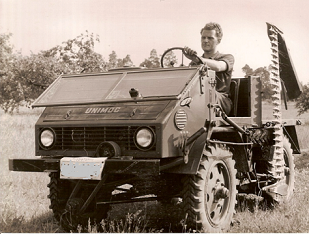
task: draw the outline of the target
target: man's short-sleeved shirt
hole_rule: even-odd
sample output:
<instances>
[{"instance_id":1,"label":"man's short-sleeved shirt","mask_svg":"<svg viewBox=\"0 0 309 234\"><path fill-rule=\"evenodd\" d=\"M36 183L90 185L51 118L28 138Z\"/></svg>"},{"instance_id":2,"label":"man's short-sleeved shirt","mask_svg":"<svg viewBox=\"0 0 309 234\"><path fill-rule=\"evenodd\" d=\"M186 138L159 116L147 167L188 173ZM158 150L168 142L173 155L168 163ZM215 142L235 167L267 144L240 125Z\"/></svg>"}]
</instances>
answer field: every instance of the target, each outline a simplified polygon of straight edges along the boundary
<instances>
[{"instance_id":1,"label":"man's short-sleeved shirt","mask_svg":"<svg viewBox=\"0 0 309 234\"><path fill-rule=\"evenodd\" d=\"M217 61L224 61L227 65L227 67L226 71L220 72L216 72L216 79L217 83L216 86L216 90L221 93L224 93L229 94L230 92L230 86L233 68L234 63L234 59L233 55L229 54L222 54L218 52L215 55L209 58Z\"/></svg>"}]
</instances>

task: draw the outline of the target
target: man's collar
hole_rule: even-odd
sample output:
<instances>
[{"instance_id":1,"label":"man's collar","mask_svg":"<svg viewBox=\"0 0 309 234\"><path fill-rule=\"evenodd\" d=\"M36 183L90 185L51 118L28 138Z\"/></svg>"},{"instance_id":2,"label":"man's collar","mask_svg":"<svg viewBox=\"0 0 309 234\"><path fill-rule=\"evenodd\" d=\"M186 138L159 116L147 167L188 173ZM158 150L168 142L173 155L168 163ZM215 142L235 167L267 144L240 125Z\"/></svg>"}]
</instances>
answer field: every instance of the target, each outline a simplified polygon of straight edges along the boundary
<instances>
[{"instance_id":1,"label":"man's collar","mask_svg":"<svg viewBox=\"0 0 309 234\"><path fill-rule=\"evenodd\" d=\"M219 52L218 50L213 56L209 57L208 58L208 59L212 59L212 60L216 57L218 57L216 56L220 53ZM203 53L202 57L205 58Z\"/></svg>"}]
</instances>

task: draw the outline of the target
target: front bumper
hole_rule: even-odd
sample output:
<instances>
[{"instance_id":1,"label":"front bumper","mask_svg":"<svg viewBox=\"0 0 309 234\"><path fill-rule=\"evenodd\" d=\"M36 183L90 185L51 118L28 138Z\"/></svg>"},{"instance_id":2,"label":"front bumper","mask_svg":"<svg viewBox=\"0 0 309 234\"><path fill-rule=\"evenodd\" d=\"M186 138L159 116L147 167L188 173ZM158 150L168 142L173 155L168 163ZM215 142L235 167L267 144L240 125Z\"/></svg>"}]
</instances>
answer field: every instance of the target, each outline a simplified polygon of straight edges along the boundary
<instances>
[{"instance_id":1,"label":"front bumper","mask_svg":"<svg viewBox=\"0 0 309 234\"><path fill-rule=\"evenodd\" d=\"M160 159L134 159L130 160L114 159L106 159L102 174L113 174L136 175L160 175ZM9 159L9 170L12 171L35 172L56 172L60 171L60 158L58 159Z\"/></svg>"}]
</instances>

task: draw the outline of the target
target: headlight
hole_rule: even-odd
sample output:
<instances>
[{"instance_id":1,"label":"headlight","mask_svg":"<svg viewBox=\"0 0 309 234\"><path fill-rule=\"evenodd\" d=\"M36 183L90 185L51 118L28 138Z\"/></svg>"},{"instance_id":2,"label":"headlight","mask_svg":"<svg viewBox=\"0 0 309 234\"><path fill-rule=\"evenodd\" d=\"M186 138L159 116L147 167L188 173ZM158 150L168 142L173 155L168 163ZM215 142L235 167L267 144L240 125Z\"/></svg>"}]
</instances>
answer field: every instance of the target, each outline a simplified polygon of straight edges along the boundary
<instances>
[{"instance_id":1,"label":"headlight","mask_svg":"<svg viewBox=\"0 0 309 234\"><path fill-rule=\"evenodd\" d=\"M47 149L53 146L53 145L55 141L55 134L53 130L51 129L43 129L40 134L39 138L41 147L45 149Z\"/></svg>"},{"instance_id":2,"label":"headlight","mask_svg":"<svg viewBox=\"0 0 309 234\"><path fill-rule=\"evenodd\" d=\"M141 150L149 150L154 145L155 141L155 136L154 131L150 128L147 127L137 128L135 135L134 140L136 147L140 149Z\"/></svg>"}]
</instances>

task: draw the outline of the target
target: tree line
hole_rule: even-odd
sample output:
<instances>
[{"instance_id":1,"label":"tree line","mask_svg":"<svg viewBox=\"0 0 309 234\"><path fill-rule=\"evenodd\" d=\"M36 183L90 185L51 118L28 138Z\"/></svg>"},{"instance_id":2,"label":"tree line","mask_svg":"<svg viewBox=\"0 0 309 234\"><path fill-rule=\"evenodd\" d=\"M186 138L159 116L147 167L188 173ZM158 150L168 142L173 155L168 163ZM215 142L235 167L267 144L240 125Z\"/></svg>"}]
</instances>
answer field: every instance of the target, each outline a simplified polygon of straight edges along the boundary
<instances>
[{"instance_id":1,"label":"tree line","mask_svg":"<svg viewBox=\"0 0 309 234\"><path fill-rule=\"evenodd\" d=\"M85 73L94 72L105 72L111 69L126 66L132 66L133 64L129 54L124 58L119 58L114 50L109 54L107 62L101 54L97 54L94 50L95 43L101 42L99 36L87 31L80 35L48 50L42 51L36 54L32 53L28 56L24 56L19 52L15 52L10 42L10 38L13 34L0 34L0 107L7 113L12 113L21 106L30 106L33 101L61 74ZM265 67L261 67L254 70L247 63L242 70L246 76L260 76L262 80L263 92L263 99L267 100L271 98L271 89L269 68ZM160 67L160 59L155 49L152 49L148 58L139 64L140 67L152 68L156 68ZM309 88L305 85L303 95L298 99L297 103L300 114L306 112L309 108ZM173 60L173 54L167 55L168 59Z\"/></svg>"}]
</instances>

